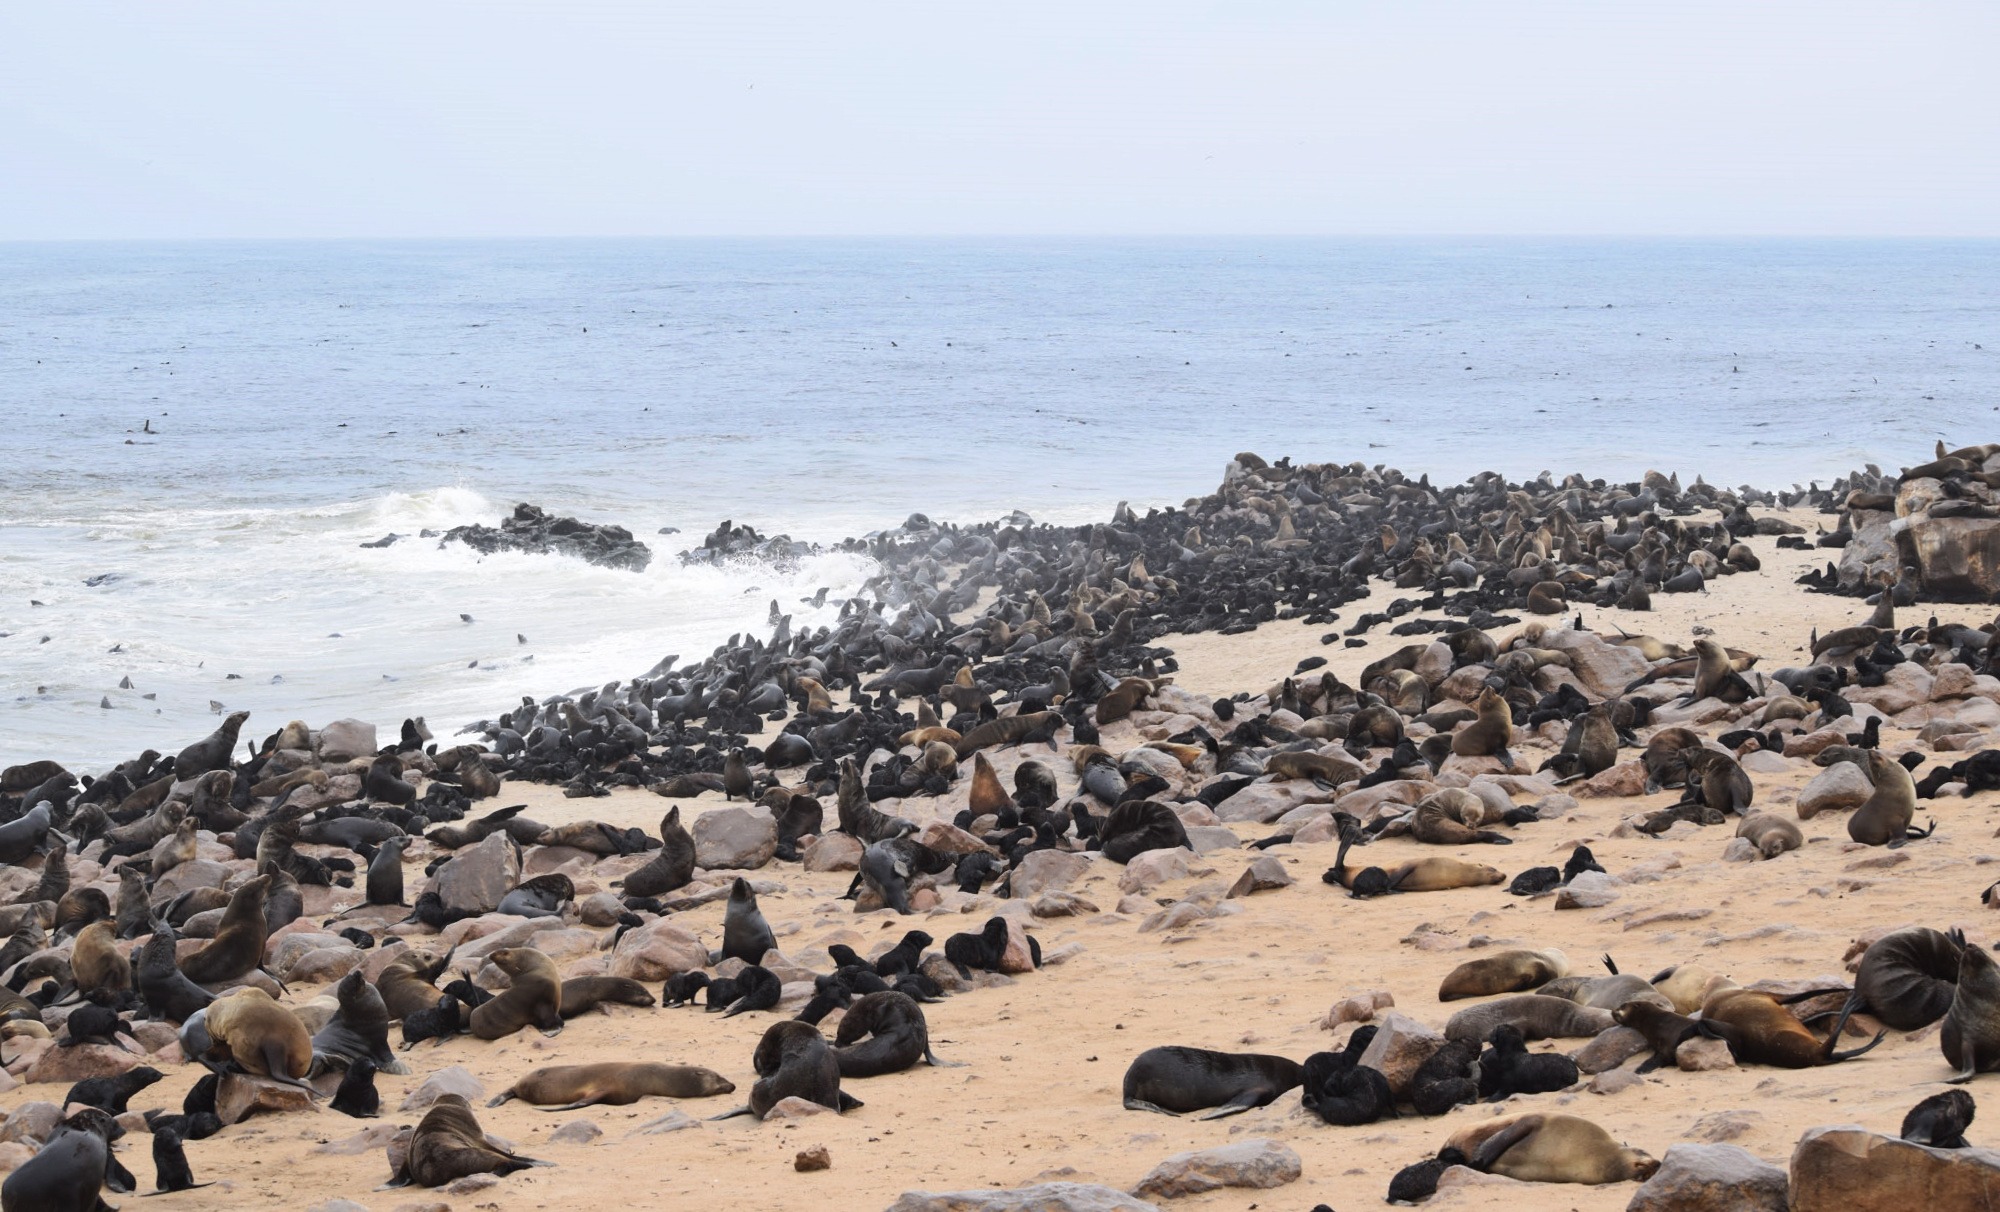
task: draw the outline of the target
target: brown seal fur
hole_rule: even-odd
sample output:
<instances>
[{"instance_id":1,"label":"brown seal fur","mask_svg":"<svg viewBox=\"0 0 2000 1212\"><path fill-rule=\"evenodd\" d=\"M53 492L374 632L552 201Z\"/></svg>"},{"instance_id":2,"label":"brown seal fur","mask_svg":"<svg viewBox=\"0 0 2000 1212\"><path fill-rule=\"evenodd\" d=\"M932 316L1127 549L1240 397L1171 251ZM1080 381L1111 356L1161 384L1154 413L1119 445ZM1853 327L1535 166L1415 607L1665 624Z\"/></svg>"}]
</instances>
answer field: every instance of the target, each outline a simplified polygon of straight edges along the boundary
<instances>
[{"instance_id":1,"label":"brown seal fur","mask_svg":"<svg viewBox=\"0 0 2000 1212\"><path fill-rule=\"evenodd\" d=\"M490 961L507 973L512 982L508 988L472 1011L470 1018L471 1033L481 1039L490 1040L499 1039L531 1024L552 1036L563 1027L561 1011L562 980L554 964L545 954L531 948L501 948L489 957Z\"/></svg>"},{"instance_id":2,"label":"brown seal fur","mask_svg":"<svg viewBox=\"0 0 2000 1212\"><path fill-rule=\"evenodd\" d=\"M1833 1050L1839 1038L1839 1028L1822 1042L1774 995L1738 988L1713 993L1703 1005L1701 1018L1704 1031L1726 1040L1737 1062L1785 1068L1805 1068L1839 1062L1863 1054L1881 1042L1881 1033L1872 1043L1843 1053Z\"/></svg>"},{"instance_id":3,"label":"brown seal fur","mask_svg":"<svg viewBox=\"0 0 2000 1212\"><path fill-rule=\"evenodd\" d=\"M295 1013L275 1001L259 987L237 989L209 1004L204 1022L211 1043L210 1059L232 1061L247 1074L269 1077L293 1085L302 1085L311 1067L313 1053L310 1035Z\"/></svg>"},{"instance_id":4,"label":"brown seal fur","mask_svg":"<svg viewBox=\"0 0 2000 1212\"><path fill-rule=\"evenodd\" d=\"M634 979L612 976L593 976L568 979L562 982L560 1011L564 1019L574 1018L602 1004L618 1004L650 1008L657 1003L654 994Z\"/></svg>"},{"instance_id":5,"label":"brown seal fur","mask_svg":"<svg viewBox=\"0 0 2000 1212\"><path fill-rule=\"evenodd\" d=\"M1438 992L1438 1001L1524 992L1537 988L1568 973L1569 965L1563 953L1557 950L1539 951L1517 949L1502 952L1462 963L1444 978Z\"/></svg>"},{"instance_id":6,"label":"brown seal fur","mask_svg":"<svg viewBox=\"0 0 2000 1212\"><path fill-rule=\"evenodd\" d=\"M382 997L391 1019L400 1020L435 1005L440 992L434 982L450 965L452 951L437 959L425 953L407 950L384 967L376 979L376 989Z\"/></svg>"},{"instance_id":7,"label":"brown seal fur","mask_svg":"<svg viewBox=\"0 0 2000 1212\"><path fill-rule=\"evenodd\" d=\"M209 944L180 961L181 971L197 984L210 985L240 978L261 965L269 932L264 903L271 884L271 877L260 875L244 883L233 893L213 939Z\"/></svg>"},{"instance_id":8,"label":"brown seal fur","mask_svg":"<svg viewBox=\"0 0 2000 1212\"><path fill-rule=\"evenodd\" d=\"M1482 692L1476 706L1479 717L1453 735L1450 752L1457 757L1494 756L1506 759L1512 738L1512 717L1507 701L1488 686Z\"/></svg>"},{"instance_id":9,"label":"brown seal fur","mask_svg":"<svg viewBox=\"0 0 2000 1212\"><path fill-rule=\"evenodd\" d=\"M1537 1113L1487 1120L1460 1130L1446 1144L1465 1153L1475 1169L1526 1182L1598 1184L1646 1180L1658 1170L1659 1162L1641 1151L1621 1145L1602 1128L1589 1120L1567 1115Z\"/></svg>"},{"instance_id":10,"label":"brown seal fur","mask_svg":"<svg viewBox=\"0 0 2000 1212\"><path fill-rule=\"evenodd\" d=\"M1473 1006L1452 1015L1445 1028L1446 1039L1485 1041L1496 1027L1506 1025L1517 1027L1526 1040L1594 1037L1615 1024L1610 1012L1583 1006L1563 998L1531 994L1520 994Z\"/></svg>"},{"instance_id":11,"label":"brown seal fur","mask_svg":"<svg viewBox=\"0 0 2000 1212\"><path fill-rule=\"evenodd\" d=\"M1977 944L1967 944L1961 949L1960 966L1953 999L1938 1037L1944 1058L1958 1069L1950 1080L1955 1085L1970 1081L1977 1073L2000 1069L2000 971L1991 955Z\"/></svg>"},{"instance_id":12,"label":"brown seal fur","mask_svg":"<svg viewBox=\"0 0 2000 1212\"><path fill-rule=\"evenodd\" d=\"M1804 844L1803 833L1794 822L1771 812L1756 812L1745 817L1738 827L1736 836L1750 840L1764 858L1769 859L1787 851L1799 849Z\"/></svg>"},{"instance_id":13,"label":"brown seal fur","mask_svg":"<svg viewBox=\"0 0 2000 1212\"><path fill-rule=\"evenodd\" d=\"M969 792L968 807L975 817L990 814L999 814L1004 810L1017 807L1000 780L994 767L982 752L974 755L974 771Z\"/></svg>"},{"instance_id":14,"label":"brown seal fur","mask_svg":"<svg viewBox=\"0 0 2000 1212\"><path fill-rule=\"evenodd\" d=\"M1915 785L1908 772L1900 763L1879 750L1869 750L1867 757L1867 772L1874 783L1874 790L1869 799L1849 817L1848 830L1852 839L1867 845L1881 845L1901 842L1912 836L1910 825L1916 805Z\"/></svg>"},{"instance_id":15,"label":"brown seal fur","mask_svg":"<svg viewBox=\"0 0 2000 1212\"><path fill-rule=\"evenodd\" d=\"M567 1111L597 1104L623 1106L647 1097L700 1098L732 1093L735 1085L707 1068L657 1063L608 1062L604 1063L542 1067L529 1072L507 1090L489 1101L487 1106L498 1106L514 1098L552 1110Z\"/></svg>"},{"instance_id":16,"label":"brown seal fur","mask_svg":"<svg viewBox=\"0 0 2000 1212\"><path fill-rule=\"evenodd\" d=\"M130 991L133 987L133 970L127 957L117 947L113 922L99 921L91 924L78 934L74 943L71 958L72 975L79 991L86 994L101 990L114 993Z\"/></svg>"},{"instance_id":17,"label":"brown seal fur","mask_svg":"<svg viewBox=\"0 0 2000 1212\"><path fill-rule=\"evenodd\" d=\"M1272 755L1265 763L1265 773L1279 780L1307 779L1337 785L1358 780L1363 769L1352 760L1343 756L1336 757L1312 752L1288 751Z\"/></svg>"},{"instance_id":18,"label":"brown seal fur","mask_svg":"<svg viewBox=\"0 0 2000 1212\"><path fill-rule=\"evenodd\" d=\"M1477 843L1510 844L1512 839L1496 831L1477 828L1486 816L1485 802L1477 795L1463 789L1449 788L1431 794L1419 802L1411 820L1410 833L1416 840L1434 845L1464 845Z\"/></svg>"},{"instance_id":19,"label":"brown seal fur","mask_svg":"<svg viewBox=\"0 0 2000 1212\"><path fill-rule=\"evenodd\" d=\"M404 1161L389 1186L415 1184L433 1189L464 1177L481 1174L507 1175L522 1169L549 1164L517 1155L488 1141L464 1096L449 1093L440 1095L417 1126L408 1143Z\"/></svg>"}]
</instances>

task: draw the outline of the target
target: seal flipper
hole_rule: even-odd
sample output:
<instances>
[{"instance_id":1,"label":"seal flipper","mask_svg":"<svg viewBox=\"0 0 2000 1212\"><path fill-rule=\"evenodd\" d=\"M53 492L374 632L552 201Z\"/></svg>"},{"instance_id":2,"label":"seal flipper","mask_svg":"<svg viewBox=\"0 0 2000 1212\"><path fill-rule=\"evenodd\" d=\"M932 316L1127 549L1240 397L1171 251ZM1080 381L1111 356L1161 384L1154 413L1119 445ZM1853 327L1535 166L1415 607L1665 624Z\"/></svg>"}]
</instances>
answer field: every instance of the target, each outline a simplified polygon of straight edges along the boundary
<instances>
[{"instance_id":1,"label":"seal flipper","mask_svg":"<svg viewBox=\"0 0 2000 1212\"><path fill-rule=\"evenodd\" d=\"M1886 1036L1886 1028L1876 1035L1869 1043L1853 1049L1837 1052L1831 1049L1831 1043L1839 1038L1838 1035L1829 1037L1829 1047L1826 1053L1826 1063L1836 1063L1858 1057L1867 1053L1880 1044Z\"/></svg>"},{"instance_id":2,"label":"seal flipper","mask_svg":"<svg viewBox=\"0 0 2000 1212\"><path fill-rule=\"evenodd\" d=\"M965 1067L964 1063L943 1061L935 1055L927 1043L924 1050L924 1060L933 1067Z\"/></svg>"},{"instance_id":3,"label":"seal flipper","mask_svg":"<svg viewBox=\"0 0 2000 1212\"><path fill-rule=\"evenodd\" d=\"M1470 1160L1471 1167L1482 1172L1490 1172L1492 1166L1512 1148L1540 1130L1544 1122L1544 1116L1537 1114L1527 1116L1499 1131L1482 1142Z\"/></svg>"},{"instance_id":4,"label":"seal flipper","mask_svg":"<svg viewBox=\"0 0 2000 1212\"><path fill-rule=\"evenodd\" d=\"M515 1099L517 1095L512 1088L488 1100L485 1105L489 1107L496 1107Z\"/></svg>"},{"instance_id":5,"label":"seal flipper","mask_svg":"<svg viewBox=\"0 0 2000 1212\"><path fill-rule=\"evenodd\" d=\"M1977 1066L1976 1047L1970 1032L1961 1032L1961 1069L1947 1080L1947 1084L1960 1085L1970 1083L1977 1075Z\"/></svg>"},{"instance_id":6,"label":"seal flipper","mask_svg":"<svg viewBox=\"0 0 2000 1212\"><path fill-rule=\"evenodd\" d=\"M103 1186L116 1193L124 1194L136 1191L136 1179L128 1169L120 1162L107 1143L106 1148L106 1157L107 1161Z\"/></svg>"},{"instance_id":7,"label":"seal flipper","mask_svg":"<svg viewBox=\"0 0 2000 1212\"><path fill-rule=\"evenodd\" d=\"M842 1091L837 1093L837 1112L842 1113L863 1107L865 1103Z\"/></svg>"},{"instance_id":8,"label":"seal flipper","mask_svg":"<svg viewBox=\"0 0 2000 1212\"><path fill-rule=\"evenodd\" d=\"M1130 1110L1151 1112L1175 1117L1179 1114L1147 1101L1128 1097L1122 1101L1125 1109Z\"/></svg>"},{"instance_id":9,"label":"seal flipper","mask_svg":"<svg viewBox=\"0 0 2000 1212\"><path fill-rule=\"evenodd\" d=\"M1211 1120L1236 1115L1263 1105L1273 1097L1267 1089L1258 1088L1244 1091L1228 1101L1196 1117L1199 1120Z\"/></svg>"},{"instance_id":10,"label":"seal flipper","mask_svg":"<svg viewBox=\"0 0 2000 1212\"><path fill-rule=\"evenodd\" d=\"M754 1115L753 1108L746 1104L735 1109L709 1118L707 1122L715 1122L741 1116Z\"/></svg>"}]
</instances>

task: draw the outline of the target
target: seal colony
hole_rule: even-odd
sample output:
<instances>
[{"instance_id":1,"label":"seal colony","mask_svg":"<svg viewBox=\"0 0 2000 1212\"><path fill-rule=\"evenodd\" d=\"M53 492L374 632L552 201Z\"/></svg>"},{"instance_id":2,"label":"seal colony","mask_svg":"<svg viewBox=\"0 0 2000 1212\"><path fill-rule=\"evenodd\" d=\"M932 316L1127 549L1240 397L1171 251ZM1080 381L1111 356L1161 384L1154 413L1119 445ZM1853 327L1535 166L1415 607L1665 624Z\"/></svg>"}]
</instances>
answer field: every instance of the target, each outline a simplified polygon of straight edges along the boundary
<instances>
[{"instance_id":1,"label":"seal colony","mask_svg":"<svg viewBox=\"0 0 2000 1212\"><path fill-rule=\"evenodd\" d=\"M885 571L829 632L735 641L704 661L513 709L462 739L437 740L414 719L388 744L354 721L257 731L238 715L182 751L81 778L47 760L0 770L5 1055L9 1190L91 1206L150 1130L162 1189L211 1180L206 1207L289 1193L296 1182L365 1202L380 1184L485 1181L504 1208L639 1180L735 1208L814 1180L737 1152L762 1118L795 1118L869 1199L916 1186L1016 1184L1061 1165L1124 1187L1133 1132L1161 1135L1160 1152L1223 1145L1236 1124L1299 1150L1315 1197L1341 1207L1468 1181L1563 1182L1575 1207L1621 1207L1674 1143L1714 1138L1702 1117L1738 1106L1735 1139L1782 1158L1804 1129L1833 1117L1952 1149L1981 1144L1973 1101L2000 1058L2000 997L1974 856L1994 831L1995 621L1978 607L1933 607L1889 576L1877 601L1803 596L1791 580L1849 528L1847 486L1776 497L1693 485L1481 480L1450 490L1369 468L1271 466L1241 457L1213 498L1092 528L909 526L865 542ZM411 1131L315 1154L244 1119L340 1138L372 1112ZM593 1149L550 1134L580 1113L621 1143ZM1023 1139L1001 1155L963 1148L986 1120ZM665 1172L689 1166L742 1187L743 1201ZM1966 455L1942 454L1961 495L1983 486ZM449 1093L410 1098L456 1066ZM1744 611L1760 591L1788 609Z\"/></svg>"}]
</instances>

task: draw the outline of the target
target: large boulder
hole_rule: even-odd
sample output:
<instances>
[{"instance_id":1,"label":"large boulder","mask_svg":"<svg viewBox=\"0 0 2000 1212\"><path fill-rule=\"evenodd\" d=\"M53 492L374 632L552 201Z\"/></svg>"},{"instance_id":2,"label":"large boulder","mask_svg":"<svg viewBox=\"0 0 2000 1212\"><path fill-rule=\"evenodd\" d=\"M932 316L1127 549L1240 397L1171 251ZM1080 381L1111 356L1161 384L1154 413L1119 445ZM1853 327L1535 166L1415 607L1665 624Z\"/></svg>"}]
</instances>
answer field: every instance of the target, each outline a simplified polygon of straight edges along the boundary
<instances>
[{"instance_id":1,"label":"large boulder","mask_svg":"<svg viewBox=\"0 0 2000 1212\"><path fill-rule=\"evenodd\" d=\"M1801 790L1796 801L1796 811L1799 819L1809 819L1823 812L1842 811L1857 808L1872 796L1874 787L1867 774L1856 763L1843 761L1827 766Z\"/></svg>"},{"instance_id":2,"label":"large boulder","mask_svg":"<svg viewBox=\"0 0 2000 1212\"><path fill-rule=\"evenodd\" d=\"M1837 572L1841 586L1851 592L1866 582L1872 584L1883 574L1894 577L1899 573L1902 562L1898 546L1894 516L1889 510L1854 510L1849 515L1852 537L1842 551Z\"/></svg>"},{"instance_id":3,"label":"large boulder","mask_svg":"<svg viewBox=\"0 0 2000 1212\"><path fill-rule=\"evenodd\" d=\"M73 1083L91 1078L118 1076L143 1063L145 1059L116 1046L96 1044L80 1044L73 1047L53 1047L45 1051L21 1075L23 1081L29 1083Z\"/></svg>"},{"instance_id":4,"label":"large boulder","mask_svg":"<svg viewBox=\"0 0 2000 1212\"><path fill-rule=\"evenodd\" d=\"M1121 891L1131 893L1147 892L1159 884L1172 880L1189 877L1192 873L1188 861L1192 853L1182 847L1146 851L1132 857L1121 876L1119 886Z\"/></svg>"},{"instance_id":5,"label":"large boulder","mask_svg":"<svg viewBox=\"0 0 2000 1212\"><path fill-rule=\"evenodd\" d=\"M269 1078L237 1073L228 1073L221 1076L215 1095L216 1114L224 1125L233 1125L255 1114L316 1110L316 1105L308 1092L297 1086L279 1082Z\"/></svg>"},{"instance_id":6,"label":"large boulder","mask_svg":"<svg viewBox=\"0 0 2000 1212\"><path fill-rule=\"evenodd\" d=\"M1650 664L1635 647L1607 642L1595 633L1565 628L1544 633L1539 646L1569 653L1572 670L1580 683L1598 698L1622 696L1627 685L1650 672Z\"/></svg>"},{"instance_id":7,"label":"large boulder","mask_svg":"<svg viewBox=\"0 0 2000 1212\"><path fill-rule=\"evenodd\" d=\"M669 919L659 919L628 931L621 938L611 957L610 974L650 983L663 981L674 975L707 967L708 950L691 931Z\"/></svg>"},{"instance_id":8,"label":"large boulder","mask_svg":"<svg viewBox=\"0 0 2000 1212\"><path fill-rule=\"evenodd\" d=\"M1377 1033L1361 1057L1360 1064L1381 1072L1399 1098L1404 1096L1410 1081L1419 1067L1445 1044L1445 1036L1399 1012L1391 1011L1381 1016Z\"/></svg>"},{"instance_id":9,"label":"large boulder","mask_svg":"<svg viewBox=\"0 0 2000 1212\"><path fill-rule=\"evenodd\" d=\"M375 725L360 720L342 719L326 725L319 733L319 756L325 762L342 762L361 757L374 757L378 751L379 744Z\"/></svg>"},{"instance_id":10,"label":"large boulder","mask_svg":"<svg viewBox=\"0 0 2000 1212\"><path fill-rule=\"evenodd\" d=\"M411 1091L400 1104L400 1111L411 1112L426 1110L443 1094L458 1094L476 1107L485 1096L485 1088L470 1071L461 1066L454 1065L438 1071Z\"/></svg>"},{"instance_id":11,"label":"large boulder","mask_svg":"<svg viewBox=\"0 0 2000 1212\"><path fill-rule=\"evenodd\" d=\"M1851 1124L1810 1128L1795 1147L1790 1166L1790 1212L1906 1212L1916 1209L1979 1209L2000 1207L2000 1152L1979 1148L1951 1150L1927 1148Z\"/></svg>"},{"instance_id":12,"label":"large boulder","mask_svg":"<svg viewBox=\"0 0 2000 1212\"><path fill-rule=\"evenodd\" d=\"M1937 598L1988 601L2000 590L2000 519L1968 517L1938 517L1924 511L1906 518L1907 530L1904 540L1914 553L1924 591Z\"/></svg>"},{"instance_id":13,"label":"large boulder","mask_svg":"<svg viewBox=\"0 0 2000 1212\"><path fill-rule=\"evenodd\" d=\"M495 832L474 846L462 849L437 872L438 895L447 909L464 913L483 914L495 911L504 897L516 886L520 875L519 861L511 841L504 832Z\"/></svg>"},{"instance_id":14,"label":"large boulder","mask_svg":"<svg viewBox=\"0 0 2000 1212\"><path fill-rule=\"evenodd\" d=\"M1283 782L1258 782L1245 787L1221 802L1214 810L1219 822L1251 822L1265 824L1273 822L1301 805L1333 803L1336 794L1323 790L1310 780L1297 779Z\"/></svg>"},{"instance_id":15,"label":"large boulder","mask_svg":"<svg viewBox=\"0 0 2000 1212\"><path fill-rule=\"evenodd\" d=\"M1677 1144L1668 1148L1655 1175L1638 1188L1625 1212L1786 1212L1788 1183L1785 1171L1732 1144Z\"/></svg>"},{"instance_id":16,"label":"large boulder","mask_svg":"<svg viewBox=\"0 0 2000 1212\"><path fill-rule=\"evenodd\" d=\"M1287 1145L1270 1138L1253 1138L1222 1146L1175 1154L1155 1166L1133 1190L1134 1196L1172 1198L1203 1193L1225 1187L1269 1189L1296 1181L1303 1173L1299 1155Z\"/></svg>"},{"instance_id":17,"label":"large boulder","mask_svg":"<svg viewBox=\"0 0 2000 1212\"><path fill-rule=\"evenodd\" d=\"M818 836L802 853L802 865L805 872L818 873L856 870L865 846L857 839L842 832L830 832Z\"/></svg>"},{"instance_id":18,"label":"large boulder","mask_svg":"<svg viewBox=\"0 0 2000 1212\"><path fill-rule=\"evenodd\" d=\"M768 813L736 807L729 807L704 813L696 818L691 831L696 849L696 865L707 870L760 868L772 859L777 845L777 828L775 820Z\"/></svg>"},{"instance_id":19,"label":"large boulder","mask_svg":"<svg viewBox=\"0 0 2000 1212\"><path fill-rule=\"evenodd\" d=\"M1092 862L1086 855L1050 849L1031 852L1024 856L1011 876L1011 893L1014 898L1031 899L1045 892L1066 890L1089 870Z\"/></svg>"},{"instance_id":20,"label":"large boulder","mask_svg":"<svg viewBox=\"0 0 2000 1212\"><path fill-rule=\"evenodd\" d=\"M950 1192L913 1191L902 1194L890 1207L888 1212L1160 1212L1157 1205L1140 1200L1114 1188L1089 1183L1049 1182L1013 1189L999 1190L985 1189Z\"/></svg>"}]
</instances>

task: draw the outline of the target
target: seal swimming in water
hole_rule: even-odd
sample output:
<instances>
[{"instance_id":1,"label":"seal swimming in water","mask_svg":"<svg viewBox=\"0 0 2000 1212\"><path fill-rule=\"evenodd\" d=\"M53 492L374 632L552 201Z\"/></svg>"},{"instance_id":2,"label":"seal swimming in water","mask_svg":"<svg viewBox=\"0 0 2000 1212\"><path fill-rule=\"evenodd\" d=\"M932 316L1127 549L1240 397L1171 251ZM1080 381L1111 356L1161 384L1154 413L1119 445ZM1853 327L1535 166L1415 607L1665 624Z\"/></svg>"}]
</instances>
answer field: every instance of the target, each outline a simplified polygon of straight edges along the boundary
<instances>
[{"instance_id":1,"label":"seal swimming in water","mask_svg":"<svg viewBox=\"0 0 2000 1212\"><path fill-rule=\"evenodd\" d=\"M603 1063L541 1067L531 1071L506 1090L488 1101L487 1106L498 1106L516 1098L548 1110L567 1111L598 1104L621 1106L654 1096L682 1099L710 1097L734 1092L734 1084L707 1068L656 1063L607 1062Z\"/></svg>"},{"instance_id":2,"label":"seal swimming in water","mask_svg":"<svg viewBox=\"0 0 2000 1212\"><path fill-rule=\"evenodd\" d=\"M508 1175L523 1169L551 1164L514 1154L493 1144L485 1135L463 1095L448 1093L440 1095L417 1126L409 1141L402 1166L387 1185L391 1188L415 1184L432 1189L474 1174Z\"/></svg>"},{"instance_id":3,"label":"seal swimming in water","mask_svg":"<svg viewBox=\"0 0 2000 1212\"><path fill-rule=\"evenodd\" d=\"M1623 1146L1593 1122L1574 1116L1533 1113L1483 1121L1456 1132L1447 1143L1471 1159L1472 1168L1525 1182L1598 1184L1645 1180L1659 1169L1659 1162L1643 1152Z\"/></svg>"},{"instance_id":4,"label":"seal swimming in water","mask_svg":"<svg viewBox=\"0 0 2000 1212\"><path fill-rule=\"evenodd\" d=\"M1300 1064L1283 1057L1265 1054L1236 1054L1182 1046L1161 1046L1143 1051L1129 1066L1123 1078L1123 1104L1126 1109L1175 1114L1209 1110L1203 1119L1219 1118L1263 1106L1302 1083L1304 1073Z\"/></svg>"},{"instance_id":5,"label":"seal swimming in water","mask_svg":"<svg viewBox=\"0 0 2000 1212\"><path fill-rule=\"evenodd\" d=\"M473 1010L470 1017L470 1027L473 1035L486 1040L499 1039L531 1024L552 1037L563 1028L560 1003L562 983L558 970L548 956L532 948L516 947L497 950L487 958L511 978L510 986Z\"/></svg>"},{"instance_id":6,"label":"seal swimming in water","mask_svg":"<svg viewBox=\"0 0 2000 1212\"><path fill-rule=\"evenodd\" d=\"M901 992L888 991L865 994L848 1008L839 1025L833 1045L842 1078L864 1078L905 1071L921 1060L931 1065L951 1067L948 1062L940 1061L931 1050L926 1019L919 1004Z\"/></svg>"},{"instance_id":7,"label":"seal swimming in water","mask_svg":"<svg viewBox=\"0 0 2000 1212\"><path fill-rule=\"evenodd\" d=\"M726 904L722 958L738 958L749 964L757 964L769 950L775 948L775 936L759 909L755 894L747 880L737 876L732 882Z\"/></svg>"}]
</instances>

